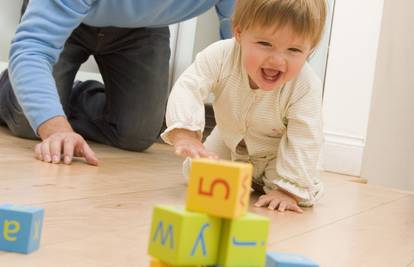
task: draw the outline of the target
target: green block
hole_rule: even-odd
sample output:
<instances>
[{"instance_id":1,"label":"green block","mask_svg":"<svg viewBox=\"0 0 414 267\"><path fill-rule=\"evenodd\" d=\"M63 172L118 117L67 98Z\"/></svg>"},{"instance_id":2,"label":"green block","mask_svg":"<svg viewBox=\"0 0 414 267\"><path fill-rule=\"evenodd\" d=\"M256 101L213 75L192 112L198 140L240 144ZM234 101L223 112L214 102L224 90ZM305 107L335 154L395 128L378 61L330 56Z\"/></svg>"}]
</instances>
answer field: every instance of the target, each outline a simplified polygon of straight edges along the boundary
<instances>
[{"instance_id":1,"label":"green block","mask_svg":"<svg viewBox=\"0 0 414 267\"><path fill-rule=\"evenodd\" d=\"M219 260L218 265L222 267L262 267L265 265L267 241L269 225L269 218L250 213L249 213L236 219L223 221Z\"/></svg>"},{"instance_id":2,"label":"green block","mask_svg":"<svg viewBox=\"0 0 414 267\"><path fill-rule=\"evenodd\" d=\"M154 208L153 213L148 252L152 256L172 265L213 265L217 263L218 251L221 229L221 219L214 217L205 214L187 211L181 206L175 206L159 205Z\"/></svg>"}]
</instances>

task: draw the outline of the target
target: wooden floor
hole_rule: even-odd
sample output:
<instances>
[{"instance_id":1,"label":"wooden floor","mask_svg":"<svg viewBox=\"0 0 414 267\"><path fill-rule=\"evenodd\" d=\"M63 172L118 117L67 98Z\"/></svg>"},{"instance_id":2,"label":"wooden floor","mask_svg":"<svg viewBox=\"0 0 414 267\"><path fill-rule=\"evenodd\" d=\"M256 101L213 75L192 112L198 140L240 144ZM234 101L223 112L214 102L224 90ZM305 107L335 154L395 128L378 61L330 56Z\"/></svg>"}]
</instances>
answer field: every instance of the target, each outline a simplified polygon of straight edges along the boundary
<instances>
[{"instance_id":1,"label":"wooden floor","mask_svg":"<svg viewBox=\"0 0 414 267\"><path fill-rule=\"evenodd\" d=\"M148 266L149 258L146 253L153 204L184 204L185 185L181 173L181 160L173 155L171 148L157 143L145 153L132 153L100 145L92 145L101 161L99 167L88 166L82 161L75 162L72 166L45 164L34 159L32 149L36 142L12 137L5 128L0 128L0 203L29 204L45 208L45 220L40 250L28 255L0 252L0 266L15 267L29 266L34 267L92 266L109 267ZM352 182L346 177L322 172L327 191L320 204L301 215L292 213L279 213L252 207L251 211L271 218L271 227L269 239L269 250L301 253L328 267L350 266L377 267L414 266L414 194L390 189Z\"/></svg>"}]
</instances>

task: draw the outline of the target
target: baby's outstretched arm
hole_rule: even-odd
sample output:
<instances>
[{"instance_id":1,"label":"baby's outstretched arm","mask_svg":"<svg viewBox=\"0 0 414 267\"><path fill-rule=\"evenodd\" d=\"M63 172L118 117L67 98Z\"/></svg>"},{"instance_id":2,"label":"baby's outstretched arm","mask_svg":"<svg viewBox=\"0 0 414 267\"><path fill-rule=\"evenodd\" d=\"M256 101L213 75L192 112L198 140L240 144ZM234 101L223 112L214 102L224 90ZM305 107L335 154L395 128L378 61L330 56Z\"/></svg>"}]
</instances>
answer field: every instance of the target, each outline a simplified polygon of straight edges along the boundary
<instances>
[{"instance_id":1,"label":"baby's outstretched arm","mask_svg":"<svg viewBox=\"0 0 414 267\"><path fill-rule=\"evenodd\" d=\"M174 146L175 150L175 154L179 156L186 157L197 158L204 157L212 159L218 159L218 156L212 152L207 151L202 143L199 138L196 132L184 129L174 129L169 133L169 137L171 142Z\"/></svg>"},{"instance_id":2,"label":"baby's outstretched arm","mask_svg":"<svg viewBox=\"0 0 414 267\"><path fill-rule=\"evenodd\" d=\"M267 207L272 210L276 209L281 212L288 210L300 213L304 212L298 205L299 200L291 194L281 189L276 189L265 194L260 196L258 200L253 206L260 207Z\"/></svg>"}]
</instances>

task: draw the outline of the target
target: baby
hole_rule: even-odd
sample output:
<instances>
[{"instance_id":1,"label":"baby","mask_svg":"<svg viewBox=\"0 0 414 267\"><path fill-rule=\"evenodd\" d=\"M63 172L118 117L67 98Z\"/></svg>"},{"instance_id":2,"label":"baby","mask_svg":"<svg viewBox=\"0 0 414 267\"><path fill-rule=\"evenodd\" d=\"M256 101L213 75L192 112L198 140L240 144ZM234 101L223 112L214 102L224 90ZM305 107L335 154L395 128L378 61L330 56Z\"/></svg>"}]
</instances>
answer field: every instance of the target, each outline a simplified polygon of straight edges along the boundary
<instances>
[{"instance_id":1,"label":"baby","mask_svg":"<svg viewBox=\"0 0 414 267\"><path fill-rule=\"evenodd\" d=\"M253 164L253 188L263 194L254 205L265 206L273 210L302 212L301 206L312 206L322 194L322 185L316 176L317 172L316 168L322 142L322 122L321 118L322 86L320 81L306 61L320 40L323 32L327 10L325 0L237 0L233 20L234 38L216 42L198 54L193 64L182 74L173 87L168 103L166 116L167 128L162 135L164 141L174 146L177 155L193 158L201 157L218 158L236 161L249 162ZM214 97L213 106L217 124L204 144L200 141L205 124L204 102L211 93Z\"/></svg>"}]
</instances>

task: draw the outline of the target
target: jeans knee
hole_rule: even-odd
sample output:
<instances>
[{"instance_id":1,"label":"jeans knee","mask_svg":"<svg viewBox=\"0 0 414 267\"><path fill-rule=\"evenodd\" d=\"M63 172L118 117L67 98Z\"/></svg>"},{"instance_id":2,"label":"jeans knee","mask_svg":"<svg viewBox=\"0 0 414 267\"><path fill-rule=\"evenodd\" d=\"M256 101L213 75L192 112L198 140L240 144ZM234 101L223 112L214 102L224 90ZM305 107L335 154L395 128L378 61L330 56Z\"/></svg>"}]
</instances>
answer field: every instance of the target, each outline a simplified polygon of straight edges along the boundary
<instances>
[{"instance_id":1,"label":"jeans knee","mask_svg":"<svg viewBox=\"0 0 414 267\"><path fill-rule=\"evenodd\" d=\"M29 124L30 123L20 123L12 124L8 123L8 127L9 129L13 134L14 135L21 138L30 139L38 139L34 131Z\"/></svg>"},{"instance_id":2,"label":"jeans knee","mask_svg":"<svg viewBox=\"0 0 414 267\"><path fill-rule=\"evenodd\" d=\"M142 152L149 148L155 141L155 139L153 138L147 137L145 138L141 136L137 135L129 134L131 135L125 135L119 136L117 142L117 146L122 149L139 152Z\"/></svg>"}]
</instances>

